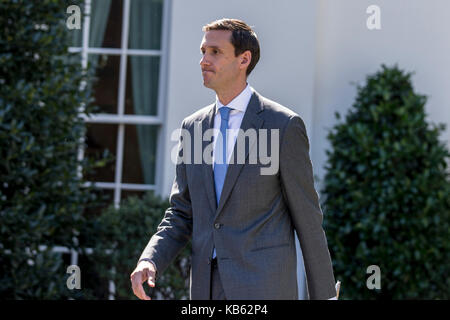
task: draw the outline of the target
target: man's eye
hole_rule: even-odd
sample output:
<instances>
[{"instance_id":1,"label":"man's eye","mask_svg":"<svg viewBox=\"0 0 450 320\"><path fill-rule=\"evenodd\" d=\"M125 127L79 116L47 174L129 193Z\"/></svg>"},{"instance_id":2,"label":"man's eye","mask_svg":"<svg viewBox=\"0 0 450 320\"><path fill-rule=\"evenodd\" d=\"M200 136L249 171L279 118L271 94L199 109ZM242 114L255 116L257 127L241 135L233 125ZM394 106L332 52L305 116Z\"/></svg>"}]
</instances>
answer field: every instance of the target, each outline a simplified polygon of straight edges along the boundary
<instances>
[{"instance_id":1,"label":"man's eye","mask_svg":"<svg viewBox=\"0 0 450 320\"><path fill-rule=\"evenodd\" d=\"M212 50L211 52L214 54L218 54L220 52L217 50ZM205 51L201 51L200 54L204 55L205 53Z\"/></svg>"}]
</instances>

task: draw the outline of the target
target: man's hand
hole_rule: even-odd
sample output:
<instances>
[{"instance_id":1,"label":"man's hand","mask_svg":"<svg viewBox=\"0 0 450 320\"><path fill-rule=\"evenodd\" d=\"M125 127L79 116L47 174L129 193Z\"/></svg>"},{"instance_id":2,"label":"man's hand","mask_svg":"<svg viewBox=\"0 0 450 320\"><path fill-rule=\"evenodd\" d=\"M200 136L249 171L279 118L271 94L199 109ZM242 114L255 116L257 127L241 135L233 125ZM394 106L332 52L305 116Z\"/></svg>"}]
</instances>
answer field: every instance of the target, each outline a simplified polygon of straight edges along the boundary
<instances>
[{"instance_id":1,"label":"man's hand","mask_svg":"<svg viewBox=\"0 0 450 320\"><path fill-rule=\"evenodd\" d=\"M155 287L155 279L156 271L155 267L152 262L146 261L140 261L136 268L132 273L130 277L134 294L141 300L151 300L150 296L147 296L143 288L142 283L146 281L150 287Z\"/></svg>"}]
</instances>

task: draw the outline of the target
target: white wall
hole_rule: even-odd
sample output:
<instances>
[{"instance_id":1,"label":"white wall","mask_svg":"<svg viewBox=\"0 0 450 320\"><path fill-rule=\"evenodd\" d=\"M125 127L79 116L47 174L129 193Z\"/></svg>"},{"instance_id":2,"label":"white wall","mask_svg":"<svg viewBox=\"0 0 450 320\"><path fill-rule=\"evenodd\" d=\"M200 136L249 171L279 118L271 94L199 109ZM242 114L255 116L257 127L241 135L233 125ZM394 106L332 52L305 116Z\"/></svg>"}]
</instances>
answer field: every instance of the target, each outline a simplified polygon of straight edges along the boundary
<instances>
[{"instance_id":1,"label":"white wall","mask_svg":"<svg viewBox=\"0 0 450 320\"><path fill-rule=\"evenodd\" d=\"M260 41L261 51L260 61L250 76L248 81L259 93L288 107L300 114L304 119L308 132L312 121L312 112L315 46L315 11L316 4L314 0L301 1L273 0L229 0L225 1L211 0L172 0L170 23L170 44L167 108L166 122L167 130L165 157L163 193L169 195L176 168L170 159L170 153L176 142L170 142L170 133L181 125L184 118L202 107L214 102L215 96L213 91L203 87L199 63L201 57L199 48L203 35L202 26L214 20L225 17L242 19L253 27ZM299 285L301 297L304 293L304 280L301 276ZM301 262L299 274L303 274Z\"/></svg>"},{"instance_id":2,"label":"white wall","mask_svg":"<svg viewBox=\"0 0 450 320\"><path fill-rule=\"evenodd\" d=\"M428 120L435 123L442 122L450 126L450 1L446 0L425 1L421 0L348 0L343 1L329 0L320 0L317 24L317 46L312 143L312 159L318 176L323 177L326 157L325 150L330 147L326 139L327 130L335 124L334 111L345 113L353 103L356 95L356 87L350 84L351 81L363 82L366 76L379 70L382 63L389 65L396 63L404 70L416 72L412 79L416 92L430 96L425 108L428 115ZM381 8L381 30L368 30L366 26L367 13L366 8L374 3ZM442 138L450 148L450 131L448 127Z\"/></svg>"}]
</instances>

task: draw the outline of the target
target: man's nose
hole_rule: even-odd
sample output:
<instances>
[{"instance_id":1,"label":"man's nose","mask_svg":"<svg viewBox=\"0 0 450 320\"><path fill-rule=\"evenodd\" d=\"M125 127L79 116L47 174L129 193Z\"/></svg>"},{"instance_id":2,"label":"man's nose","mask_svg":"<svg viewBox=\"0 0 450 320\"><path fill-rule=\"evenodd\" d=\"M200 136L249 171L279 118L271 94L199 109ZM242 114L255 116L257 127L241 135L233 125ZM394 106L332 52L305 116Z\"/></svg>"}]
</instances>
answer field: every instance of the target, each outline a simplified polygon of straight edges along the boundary
<instances>
[{"instance_id":1,"label":"man's nose","mask_svg":"<svg viewBox=\"0 0 450 320\"><path fill-rule=\"evenodd\" d=\"M199 62L199 63L202 67L204 65L208 65L210 64L206 58L206 55L203 55Z\"/></svg>"}]
</instances>

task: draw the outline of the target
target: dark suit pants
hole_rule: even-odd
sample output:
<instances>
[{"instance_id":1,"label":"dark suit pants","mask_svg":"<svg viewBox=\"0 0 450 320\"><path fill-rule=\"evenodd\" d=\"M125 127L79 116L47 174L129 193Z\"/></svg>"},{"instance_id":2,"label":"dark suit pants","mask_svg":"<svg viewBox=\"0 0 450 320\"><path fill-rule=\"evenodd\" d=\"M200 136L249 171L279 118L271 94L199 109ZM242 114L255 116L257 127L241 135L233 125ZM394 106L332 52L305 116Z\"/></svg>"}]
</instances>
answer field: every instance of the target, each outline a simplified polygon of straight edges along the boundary
<instances>
[{"instance_id":1,"label":"dark suit pants","mask_svg":"<svg viewBox=\"0 0 450 320\"><path fill-rule=\"evenodd\" d=\"M217 259L212 259L211 266L211 280L210 295L210 299L213 300L226 300L224 291L220 277L217 264Z\"/></svg>"}]
</instances>

